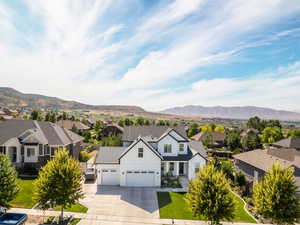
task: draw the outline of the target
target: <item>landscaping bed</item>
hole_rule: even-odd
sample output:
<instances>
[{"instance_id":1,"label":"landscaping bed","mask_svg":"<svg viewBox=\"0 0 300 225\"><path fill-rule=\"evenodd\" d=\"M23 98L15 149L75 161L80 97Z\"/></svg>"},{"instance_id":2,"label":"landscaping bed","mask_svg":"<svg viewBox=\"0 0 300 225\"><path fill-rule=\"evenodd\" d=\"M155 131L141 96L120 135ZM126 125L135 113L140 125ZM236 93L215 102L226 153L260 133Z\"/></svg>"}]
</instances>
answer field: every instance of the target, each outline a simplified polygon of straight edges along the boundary
<instances>
[{"instance_id":1,"label":"landscaping bed","mask_svg":"<svg viewBox=\"0 0 300 225\"><path fill-rule=\"evenodd\" d=\"M164 192L158 192L157 194L158 202L159 206L160 218L165 219L176 219L199 220L204 220L204 217L200 216L198 219L198 217L194 217L192 211L190 211L188 206L185 200L185 197L186 193ZM244 209L244 204L241 199L240 200L237 196L233 196L236 201L236 203L235 216L233 220L235 222L256 223L256 222Z\"/></svg>"}]
</instances>

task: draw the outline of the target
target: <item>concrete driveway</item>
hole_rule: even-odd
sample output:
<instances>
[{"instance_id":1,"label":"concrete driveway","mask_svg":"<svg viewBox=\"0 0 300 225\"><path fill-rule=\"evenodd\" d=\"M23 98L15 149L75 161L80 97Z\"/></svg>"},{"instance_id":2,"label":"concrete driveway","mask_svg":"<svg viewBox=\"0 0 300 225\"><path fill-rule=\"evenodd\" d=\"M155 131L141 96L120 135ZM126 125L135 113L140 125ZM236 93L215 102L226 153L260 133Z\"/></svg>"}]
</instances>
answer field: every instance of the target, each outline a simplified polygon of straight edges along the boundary
<instances>
[{"instance_id":1,"label":"concrete driveway","mask_svg":"<svg viewBox=\"0 0 300 225\"><path fill-rule=\"evenodd\" d=\"M100 215L113 216L132 217L147 218L159 218L159 214L156 191L156 188L130 187L106 186L102 186L94 184L84 184L84 191L86 197L80 202L89 208L88 214Z\"/></svg>"}]
</instances>

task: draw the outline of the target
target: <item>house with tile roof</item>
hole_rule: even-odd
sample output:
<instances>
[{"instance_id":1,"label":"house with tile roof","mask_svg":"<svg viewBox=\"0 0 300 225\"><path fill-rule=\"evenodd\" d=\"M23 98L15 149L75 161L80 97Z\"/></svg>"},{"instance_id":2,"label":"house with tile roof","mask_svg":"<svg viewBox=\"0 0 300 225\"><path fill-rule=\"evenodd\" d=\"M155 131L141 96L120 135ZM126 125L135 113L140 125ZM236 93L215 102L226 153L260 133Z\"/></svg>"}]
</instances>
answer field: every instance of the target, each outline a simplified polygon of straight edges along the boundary
<instances>
[{"instance_id":1,"label":"house with tile roof","mask_svg":"<svg viewBox=\"0 0 300 225\"><path fill-rule=\"evenodd\" d=\"M4 153L10 157L13 164L16 167L30 166L35 168L39 168L45 164L47 160L54 156L55 152L56 151L62 148L66 148L74 158L78 159L81 149L82 137L72 132L53 123L49 122L29 120L11 120L0 123L0 153Z\"/></svg>"},{"instance_id":2,"label":"house with tile roof","mask_svg":"<svg viewBox=\"0 0 300 225\"><path fill-rule=\"evenodd\" d=\"M170 176L182 176L188 179L193 179L197 171L205 165L207 160L207 153L201 142L188 139L185 132L184 127L176 126L177 127L159 126L130 126L124 128L124 132L122 138L123 146L117 147L101 147L97 154L95 162L98 173L97 179L97 183L103 185L138 186L146 187L147 186L160 186L162 177L168 174Z\"/></svg>"}]
</instances>

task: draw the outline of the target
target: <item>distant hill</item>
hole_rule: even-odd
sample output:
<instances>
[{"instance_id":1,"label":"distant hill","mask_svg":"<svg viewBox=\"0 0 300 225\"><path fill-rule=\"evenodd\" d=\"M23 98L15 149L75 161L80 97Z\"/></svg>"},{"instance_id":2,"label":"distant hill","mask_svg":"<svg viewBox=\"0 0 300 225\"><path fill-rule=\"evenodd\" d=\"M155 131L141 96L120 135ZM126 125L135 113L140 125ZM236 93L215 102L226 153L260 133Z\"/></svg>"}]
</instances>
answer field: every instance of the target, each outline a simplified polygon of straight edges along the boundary
<instances>
[{"instance_id":1,"label":"distant hill","mask_svg":"<svg viewBox=\"0 0 300 225\"><path fill-rule=\"evenodd\" d=\"M146 111L142 108L137 106L121 105L91 105L85 104L75 101L69 101L58 98L35 94L26 94L18 91L12 88L6 87L0 87L0 106L8 107L13 108L21 108L21 107L33 109L61 110L88 111L95 113L112 115L119 116L133 115L138 116L142 116L155 119L198 119L198 118L186 116L178 116Z\"/></svg>"},{"instance_id":2,"label":"distant hill","mask_svg":"<svg viewBox=\"0 0 300 225\"><path fill-rule=\"evenodd\" d=\"M254 116L257 116L264 119L292 120L300 120L300 113L288 111L271 109L271 108L256 107L252 106L230 107L217 106L211 107L207 107L196 105L186 105L188 106L168 108L160 112L165 113L178 115L195 116L210 118L217 118L240 119L247 119Z\"/></svg>"}]
</instances>

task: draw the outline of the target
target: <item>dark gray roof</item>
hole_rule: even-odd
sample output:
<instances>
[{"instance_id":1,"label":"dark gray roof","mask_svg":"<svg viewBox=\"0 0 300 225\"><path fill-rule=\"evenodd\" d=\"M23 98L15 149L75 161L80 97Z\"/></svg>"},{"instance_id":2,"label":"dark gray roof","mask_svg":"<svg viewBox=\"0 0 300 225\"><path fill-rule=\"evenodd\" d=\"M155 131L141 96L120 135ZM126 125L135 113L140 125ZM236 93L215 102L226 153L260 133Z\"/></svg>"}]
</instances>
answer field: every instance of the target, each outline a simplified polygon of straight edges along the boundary
<instances>
[{"instance_id":1,"label":"dark gray roof","mask_svg":"<svg viewBox=\"0 0 300 225\"><path fill-rule=\"evenodd\" d=\"M72 132L58 126L50 122L39 121L27 120L11 120L0 123L0 145L5 143L7 141L12 138L18 138L25 141L36 140L40 143L52 145L66 145L77 142L83 140L82 137Z\"/></svg>"},{"instance_id":2,"label":"dark gray roof","mask_svg":"<svg viewBox=\"0 0 300 225\"><path fill-rule=\"evenodd\" d=\"M163 160L166 161L187 161L191 159L194 155L190 149L188 149L188 154L181 154L183 155L179 154L178 156L163 156Z\"/></svg>"},{"instance_id":3,"label":"dark gray roof","mask_svg":"<svg viewBox=\"0 0 300 225\"><path fill-rule=\"evenodd\" d=\"M295 148L300 149L300 138L286 138L272 144L273 146L277 146L287 148Z\"/></svg>"},{"instance_id":4,"label":"dark gray roof","mask_svg":"<svg viewBox=\"0 0 300 225\"><path fill-rule=\"evenodd\" d=\"M127 148L128 147L100 147L99 151L97 153L95 161L95 164L119 164L119 158L122 154Z\"/></svg>"},{"instance_id":5,"label":"dark gray roof","mask_svg":"<svg viewBox=\"0 0 300 225\"><path fill-rule=\"evenodd\" d=\"M156 140L160 137L169 129L173 129L178 133L185 138L187 138L186 133L184 126L126 126L123 133L122 140L125 141L132 141L136 140L139 136L146 138L147 141Z\"/></svg>"},{"instance_id":6,"label":"dark gray roof","mask_svg":"<svg viewBox=\"0 0 300 225\"><path fill-rule=\"evenodd\" d=\"M207 159L208 155L207 156L207 151L205 150L202 142L201 141L197 141L191 140L189 142L189 147L196 152L200 154L203 158Z\"/></svg>"}]
</instances>

